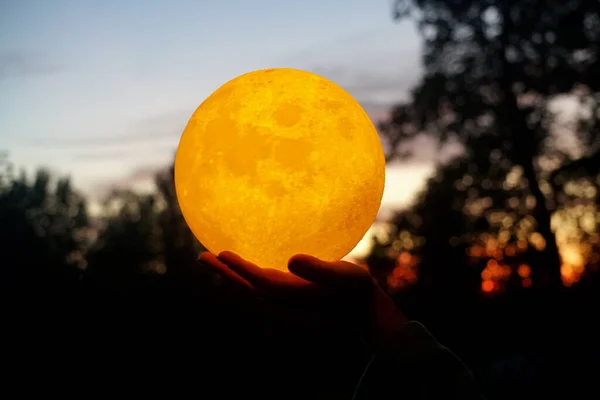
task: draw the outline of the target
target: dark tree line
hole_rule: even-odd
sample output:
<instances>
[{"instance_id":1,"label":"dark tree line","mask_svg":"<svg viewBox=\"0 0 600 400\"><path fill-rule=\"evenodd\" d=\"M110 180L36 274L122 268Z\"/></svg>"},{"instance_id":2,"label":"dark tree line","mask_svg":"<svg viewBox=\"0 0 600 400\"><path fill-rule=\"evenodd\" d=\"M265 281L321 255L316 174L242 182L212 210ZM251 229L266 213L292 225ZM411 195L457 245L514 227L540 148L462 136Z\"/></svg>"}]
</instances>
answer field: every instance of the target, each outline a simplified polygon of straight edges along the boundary
<instances>
[{"instance_id":1,"label":"dark tree line","mask_svg":"<svg viewBox=\"0 0 600 400\"><path fill-rule=\"evenodd\" d=\"M424 43L424 78L414 89L410 101L396 106L379 130L389 146L388 160L409 158L413 140L422 134L434 137L439 145L461 147L461 155L439 165L411 206L393 218L391 236L376 244L366 262L380 282L395 294L409 316L420 320L471 365L490 398L538 398L592 375L592 368L582 367L597 355L594 305L598 300L598 202L599 176L600 6L598 1L486 0L399 0L394 3L395 18L415 21ZM252 386L266 374L256 369L256 360L272 365L265 370L289 386L282 398L296 389L324 393L339 384L350 394L363 365L354 355L355 343L341 339L341 333L322 329L323 322L307 317L293 319L287 311L238 299L234 290L194 261L201 248L185 224L175 197L172 166L156 174L156 192L144 194L126 190L113 192L103 200L101 215L91 215L85 197L71 186L69 178L58 178L41 169L31 176L16 171L4 156L0 161L0 260L2 283L15 311L28 297L43 305L62 292L70 303L82 303L77 312L90 314L90 321L112 321L117 333L98 334L101 322L92 323L85 340L76 343L101 358L108 335L116 335L123 352L139 351L136 369L150 375L160 359L161 373L176 369L178 386L186 368L176 368L175 354L214 370L195 390L232 390L234 385L220 382L219 377L246 377L244 385ZM572 269L563 250L570 244L584 259L586 269L567 292L561 283ZM570 94L579 105L577 114L565 123L552 107L557 95ZM58 323L54 318L37 331L49 336ZM79 322L80 315L69 315L69 333ZM570 226L574 238L566 238L561 226ZM109 312L99 313L108 301L115 301ZM561 142L566 136L576 139L570 147ZM130 366L112 365L132 375ZM119 324L105 314L119 313ZM185 378L197 383L199 374ZM310 371L302 367L302 362L312 364ZM573 391L566 398L579 398Z\"/></svg>"},{"instance_id":2,"label":"dark tree line","mask_svg":"<svg viewBox=\"0 0 600 400\"><path fill-rule=\"evenodd\" d=\"M423 57L424 77L413 91L411 101L394 107L391 118L380 126L382 134L390 149L389 159L410 157L410 142L420 135L432 135L441 146L456 145L463 147L463 154L448 165L442 165L413 210L424 224L417 232L423 234L429 224L443 231L431 231L439 241L426 236L432 246L423 251L428 258L432 249L468 247L473 244L475 232L498 231L493 218L510 211L510 242L525 221L533 218L534 226L528 226L542 236L544 245L540 247L531 274L533 285L558 289L561 285L561 259L552 222L553 215L559 210L573 206L573 198L565 195L565 187L569 182L592 187L592 196L579 196L579 201L597 202L600 113L598 103L600 60L600 4L593 0L558 1L474 0L439 1L435 0L397 0L394 4L394 17L399 20L408 19L415 21L425 46ZM565 124L550 106L558 95L570 94L579 104L579 111ZM433 267L425 258L421 273L422 283L434 285L447 281L448 275L441 266ZM561 144L561 135L575 138L575 153ZM456 251L453 259L455 263L465 259L465 251ZM400 216L399 228L406 224L407 216ZM439 216L434 223L431 214Z\"/></svg>"}]
</instances>

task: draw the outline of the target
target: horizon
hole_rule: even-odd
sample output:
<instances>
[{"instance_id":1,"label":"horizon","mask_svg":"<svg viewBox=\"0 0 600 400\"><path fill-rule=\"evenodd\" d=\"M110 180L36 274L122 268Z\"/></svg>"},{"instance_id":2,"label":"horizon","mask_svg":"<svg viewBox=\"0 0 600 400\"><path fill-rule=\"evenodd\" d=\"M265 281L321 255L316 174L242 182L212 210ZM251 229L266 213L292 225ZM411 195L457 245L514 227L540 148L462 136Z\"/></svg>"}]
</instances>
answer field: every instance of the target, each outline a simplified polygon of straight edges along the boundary
<instances>
[{"instance_id":1,"label":"horizon","mask_svg":"<svg viewBox=\"0 0 600 400\"><path fill-rule=\"evenodd\" d=\"M188 0L152 4L138 0L122 3L112 0L101 2L62 0L49 3L39 0L26 2L6 1L0 7L0 133L10 161L30 174L39 167L45 167L57 175L70 175L74 186L88 197L91 215L101 213L101 199L114 188L128 188L142 192L154 189L154 175L171 164L182 132L193 112L206 97L227 81L252 70L275 67L290 67L314 72L337 83L355 97L375 123L385 117L393 105L407 98L409 91L420 77L420 44L413 23L394 23L388 2L311 0L300 6L265 0L249 3L237 0L198 3ZM395 210L408 205L431 171L432 163L428 155L409 164L387 166L386 183L379 219L384 219ZM357 247L365 249L366 237Z\"/></svg>"},{"instance_id":2,"label":"horizon","mask_svg":"<svg viewBox=\"0 0 600 400\"><path fill-rule=\"evenodd\" d=\"M89 198L93 209L104 195L117 186L151 191L155 172L171 165L183 128L198 105L218 87L234 77L253 70L274 67L297 68L317 73L331 80L350 92L375 122L385 118L392 106L408 98L410 90L419 80L421 72L421 44L412 23L394 23L389 7L366 0L339 1L331 0L311 0L302 6L286 4L271 0L259 0L250 4L241 0L205 2L201 5L190 0L150 4L141 0L92 2L61 0L50 3L42 0L21 1L9 0L0 5L0 135L12 163L30 174L39 167L46 167L58 176L70 175L74 186ZM391 164L386 167L386 186L378 219L385 220L393 212L409 205L432 171L436 159L435 142L417 142L418 156L409 162ZM564 101L558 108L573 113Z\"/></svg>"},{"instance_id":3,"label":"horizon","mask_svg":"<svg viewBox=\"0 0 600 400\"><path fill-rule=\"evenodd\" d=\"M234 77L253 70L271 67L291 67L315 72L335 82L351 93L375 121L384 117L392 106L406 98L410 89L418 80L420 72L420 46L413 24L394 24L387 4L374 4L368 0L340 1L310 1L301 7L267 0L253 2L251 6L241 0L196 3L188 0L178 0L173 3L148 3L138 0L122 3L116 1L88 2L65 0L49 3L39 0L25 2L5 1L0 8L0 126L0 137L12 163L30 173L38 167L47 167L58 175L70 175L75 186L92 198L98 199L108 188L124 184L141 185L157 170L170 164L183 129L196 107L218 87ZM419 175L410 180L423 180Z\"/></svg>"}]
</instances>

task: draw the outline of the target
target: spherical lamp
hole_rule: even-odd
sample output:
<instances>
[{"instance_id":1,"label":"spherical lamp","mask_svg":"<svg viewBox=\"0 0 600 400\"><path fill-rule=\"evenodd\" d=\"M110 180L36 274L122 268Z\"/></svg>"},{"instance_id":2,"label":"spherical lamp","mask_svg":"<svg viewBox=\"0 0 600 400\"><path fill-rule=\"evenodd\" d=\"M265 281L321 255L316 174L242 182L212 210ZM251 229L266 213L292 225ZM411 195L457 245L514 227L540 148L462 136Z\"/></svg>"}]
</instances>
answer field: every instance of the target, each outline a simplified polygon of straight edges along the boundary
<instances>
[{"instance_id":1,"label":"spherical lamp","mask_svg":"<svg viewBox=\"0 0 600 400\"><path fill-rule=\"evenodd\" d=\"M294 69L283 68L254 71L240 76L222 85L203 102L192 115L181 137L175 160L175 181L177 197L186 222L197 239L211 252L232 251L262 267L287 270L287 260L297 253L309 254L328 261L340 260L356 246L376 218L384 189L385 161L380 139L369 117L355 99L338 85L316 74Z\"/></svg>"}]
</instances>

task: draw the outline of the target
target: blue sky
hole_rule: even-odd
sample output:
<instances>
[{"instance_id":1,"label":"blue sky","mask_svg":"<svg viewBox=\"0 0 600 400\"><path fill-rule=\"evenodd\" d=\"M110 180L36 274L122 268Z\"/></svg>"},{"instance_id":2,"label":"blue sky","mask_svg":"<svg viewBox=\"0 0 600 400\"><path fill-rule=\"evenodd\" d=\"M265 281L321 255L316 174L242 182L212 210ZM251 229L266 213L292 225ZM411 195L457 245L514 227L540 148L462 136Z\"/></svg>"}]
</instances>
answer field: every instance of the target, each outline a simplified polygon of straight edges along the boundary
<instances>
[{"instance_id":1,"label":"blue sky","mask_svg":"<svg viewBox=\"0 0 600 400\"><path fill-rule=\"evenodd\" d=\"M214 0L210 1L172 0L0 0L0 150L8 150L12 162L29 170L40 165L49 166L57 172L71 174L77 187L94 194L114 182L134 182L148 177L151 171L171 161L181 132L193 110L215 89L226 81L251 70L272 67L292 67L314 71L333 80L348 90L374 115L386 110L389 105L403 98L419 76L419 43L412 23L393 23L388 0Z\"/></svg>"}]
</instances>

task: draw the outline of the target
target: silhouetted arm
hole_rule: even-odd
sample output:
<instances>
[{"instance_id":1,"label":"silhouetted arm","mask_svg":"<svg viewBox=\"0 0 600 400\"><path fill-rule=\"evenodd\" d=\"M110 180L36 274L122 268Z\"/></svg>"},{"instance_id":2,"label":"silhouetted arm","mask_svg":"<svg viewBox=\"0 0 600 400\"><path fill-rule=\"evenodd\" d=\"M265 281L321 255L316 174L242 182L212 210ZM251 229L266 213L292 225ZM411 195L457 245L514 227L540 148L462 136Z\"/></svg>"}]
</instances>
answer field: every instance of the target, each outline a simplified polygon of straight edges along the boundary
<instances>
[{"instance_id":1,"label":"silhouetted arm","mask_svg":"<svg viewBox=\"0 0 600 400\"><path fill-rule=\"evenodd\" d=\"M422 400L437 399L450 399L483 400L471 372L450 350L439 344L423 325L413 321L405 324L373 357L359 383L353 400L405 399L418 399Z\"/></svg>"}]
</instances>

